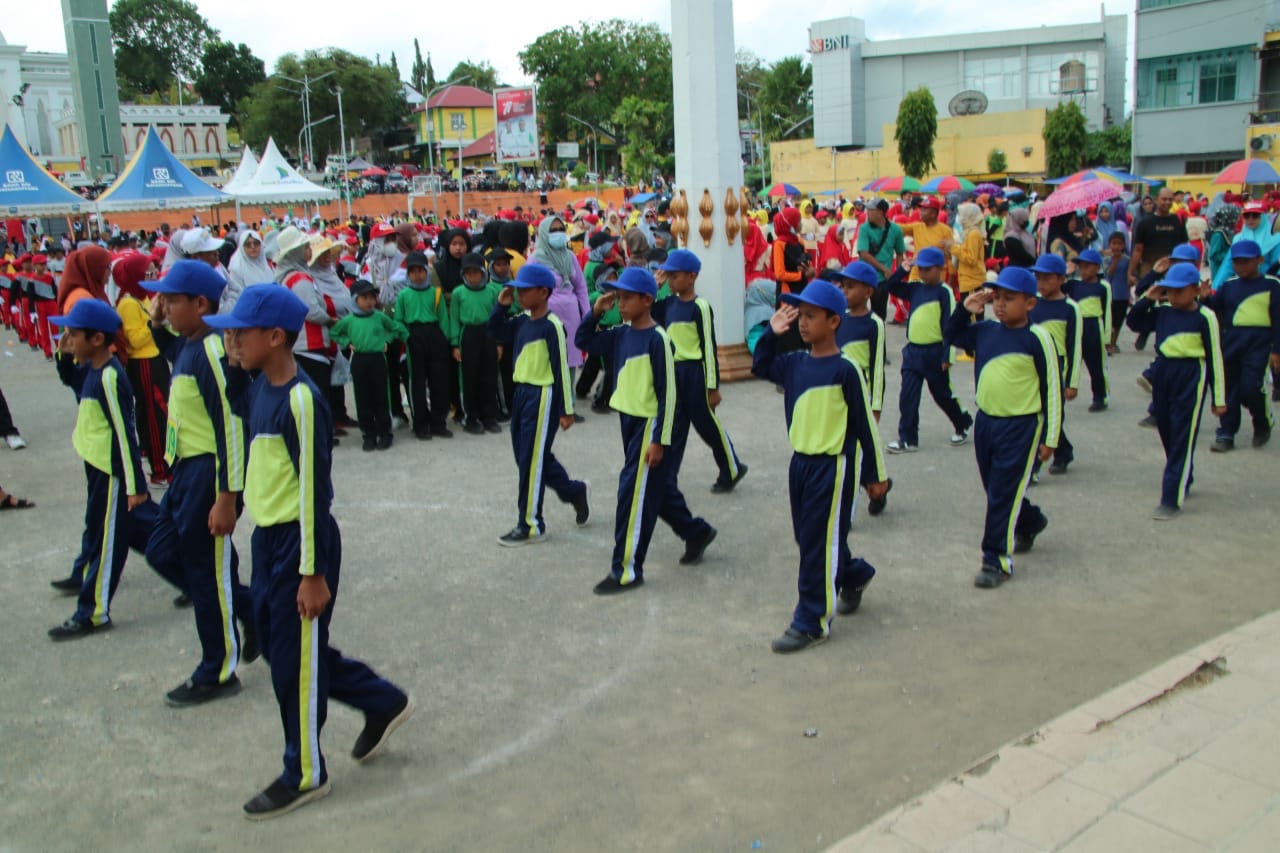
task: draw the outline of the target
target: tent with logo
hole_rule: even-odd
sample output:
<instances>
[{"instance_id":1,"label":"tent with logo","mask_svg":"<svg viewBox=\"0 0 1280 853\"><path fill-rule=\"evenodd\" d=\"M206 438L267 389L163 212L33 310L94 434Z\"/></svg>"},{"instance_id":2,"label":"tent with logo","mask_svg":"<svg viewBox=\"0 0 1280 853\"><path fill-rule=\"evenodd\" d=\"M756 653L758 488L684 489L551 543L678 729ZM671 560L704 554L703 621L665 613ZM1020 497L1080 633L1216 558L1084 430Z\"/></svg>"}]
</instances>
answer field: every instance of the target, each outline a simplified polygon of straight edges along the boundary
<instances>
[{"instance_id":1,"label":"tent with logo","mask_svg":"<svg viewBox=\"0 0 1280 853\"><path fill-rule=\"evenodd\" d=\"M80 212L91 208L92 204L62 184L43 167L17 138L10 127L6 125L0 135L0 216L13 217L48 216Z\"/></svg>"},{"instance_id":2,"label":"tent with logo","mask_svg":"<svg viewBox=\"0 0 1280 853\"><path fill-rule=\"evenodd\" d=\"M148 130L146 139L117 179L97 200L97 207L101 212L152 210L171 208L187 208L214 205L231 200L229 196L205 182L186 167L167 149L152 126Z\"/></svg>"},{"instance_id":3,"label":"tent with logo","mask_svg":"<svg viewBox=\"0 0 1280 853\"><path fill-rule=\"evenodd\" d=\"M282 155L273 140L269 138L255 173L247 184L232 190L231 194L238 203L249 204L278 204L332 201L338 197L337 192L313 183L297 172Z\"/></svg>"},{"instance_id":4,"label":"tent with logo","mask_svg":"<svg viewBox=\"0 0 1280 853\"><path fill-rule=\"evenodd\" d=\"M258 168L258 162L248 145L244 145L241 160L233 176L222 188L224 193L234 195L235 191L248 185Z\"/></svg>"}]
</instances>

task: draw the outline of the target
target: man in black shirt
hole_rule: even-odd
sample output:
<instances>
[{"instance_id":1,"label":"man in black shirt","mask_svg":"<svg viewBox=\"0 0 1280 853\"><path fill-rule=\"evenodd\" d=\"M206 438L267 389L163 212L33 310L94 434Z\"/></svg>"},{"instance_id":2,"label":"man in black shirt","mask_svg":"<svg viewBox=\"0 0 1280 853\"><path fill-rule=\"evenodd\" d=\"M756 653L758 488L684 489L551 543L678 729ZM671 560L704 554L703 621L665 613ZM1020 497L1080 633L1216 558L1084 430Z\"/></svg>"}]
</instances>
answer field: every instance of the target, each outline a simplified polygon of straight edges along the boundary
<instances>
[{"instance_id":1,"label":"man in black shirt","mask_svg":"<svg viewBox=\"0 0 1280 853\"><path fill-rule=\"evenodd\" d=\"M1156 261L1169 256L1175 246L1188 241L1185 225L1181 218L1170 212L1173 202L1173 192L1167 187L1163 187L1156 196L1156 210L1139 221L1134 230L1128 281L1130 287L1135 286L1140 278L1151 270Z\"/></svg>"}]
</instances>

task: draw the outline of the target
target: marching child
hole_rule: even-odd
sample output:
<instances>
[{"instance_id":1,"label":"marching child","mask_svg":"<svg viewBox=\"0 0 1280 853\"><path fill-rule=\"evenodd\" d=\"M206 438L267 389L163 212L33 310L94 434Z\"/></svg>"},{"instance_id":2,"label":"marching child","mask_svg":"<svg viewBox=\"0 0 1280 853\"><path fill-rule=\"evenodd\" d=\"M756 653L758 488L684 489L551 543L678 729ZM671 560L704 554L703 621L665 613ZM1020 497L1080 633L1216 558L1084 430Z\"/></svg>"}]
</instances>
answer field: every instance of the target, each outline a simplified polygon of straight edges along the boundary
<instances>
[{"instance_id":1,"label":"marching child","mask_svg":"<svg viewBox=\"0 0 1280 853\"><path fill-rule=\"evenodd\" d=\"M1092 399L1088 412L1100 412L1106 410L1109 400L1108 358L1107 340L1112 324L1113 292L1108 281L1099 277L1103 259L1099 252L1086 248L1075 260L1078 277L1066 283L1065 292L1079 307L1081 323L1081 357L1090 375Z\"/></svg>"},{"instance_id":2,"label":"marching child","mask_svg":"<svg viewBox=\"0 0 1280 853\"><path fill-rule=\"evenodd\" d=\"M668 254L660 269L664 274L672 295L657 303L653 310L654 319L664 327L675 348L676 410L671 453L677 457L672 461L673 471L679 471L690 425L712 450L719 474L711 489L713 493L730 493L748 472L747 466L739 460L729 435L714 412L721 401L716 343L711 305L696 294L696 280L702 266L698 257L688 249L676 249Z\"/></svg>"},{"instance_id":3,"label":"marching child","mask_svg":"<svg viewBox=\"0 0 1280 853\"><path fill-rule=\"evenodd\" d=\"M241 687L236 671L242 660L248 664L258 656L256 636L249 618L250 596L238 577L238 555L232 539L244 483L245 449L243 423L232 411L226 395L230 371L221 336L206 323L218 311L224 280L220 274L203 261L183 260L174 264L163 279L143 283L154 294L151 331L159 350L172 362L165 455L173 479L163 498L146 551L148 561L159 574L191 598L202 657L191 676L165 696L170 706L187 707L237 694ZM243 644L236 623L237 617L245 626ZM162 325L166 318L171 332Z\"/></svg>"},{"instance_id":4,"label":"marching child","mask_svg":"<svg viewBox=\"0 0 1280 853\"><path fill-rule=\"evenodd\" d=\"M279 816L330 793L330 785L320 740L330 696L365 713L365 725L351 752L360 763L372 759L386 743L389 735L413 713L411 697L358 660L347 658L329 644L329 629L338 590L341 559L341 534L330 512L333 494L330 415L325 396L298 367L291 349L307 315L307 306L287 288L265 284L246 287L230 314L207 318L210 323L225 330L233 364L261 372L248 388L236 389L237 409L245 414L251 450L245 481L245 504L257 525L252 536L254 617L268 660L285 736L284 769L278 778L243 806L246 818L257 821Z\"/></svg>"},{"instance_id":5,"label":"marching child","mask_svg":"<svg viewBox=\"0 0 1280 853\"><path fill-rule=\"evenodd\" d=\"M1107 347L1108 354L1119 353L1118 338L1121 329L1125 324L1125 320L1130 304L1130 286L1128 282L1128 273L1130 260L1126 250L1126 235L1121 232L1113 232L1108 240L1107 253L1104 257L1105 279L1112 285L1112 300L1110 341Z\"/></svg>"},{"instance_id":6,"label":"marching child","mask_svg":"<svg viewBox=\"0 0 1280 853\"><path fill-rule=\"evenodd\" d=\"M409 332L401 323L378 310L378 289L370 280L357 280L351 289L355 310L341 319L330 331L331 338L340 345L352 347L351 369L358 419L363 439L362 451L389 450L393 440L388 377L387 355L389 344L407 340Z\"/></svg>"},{"instance_id":7,"label":"marching child","mask_svg":"<svg viewBox=\"0 0 1280 853\"><path fill-rule=\"evenodd\" d=\"M1170 520L1178 514L1193 478L1193 458L1200 417L1209 382L1213 394L1212 413L1220 417L1226 413L1228 396L1217 315L1197 301L1200 278L1198 267L1190 264L1178 264L1171 267L1159 285L1150 288L1135 302L1128 319L1129 327L1139 333L1156 333L1156 359L1151 369L1153 415L1166 455L1160 502L1152 516L1157 520Z\"/></svg>"},{"instance_id":8,"label":"marching child","mask_svg":"<svg viewBox=\"0 0 1280 853\"><path fill-rule=\"evenodd\" d=\"M34 316L35 344L43 350L48 361L53 361L53 335L49 319L57 313L57 287L53 275L48 268L48 257L43 254L37 254L32 257L32 272L26 277L31 291L32 312Z\"/></svg>"},{"instance_id":9,"label":"marching child","mask_svg":"<svg viewBox=\"0 0 1280 853\"><path fill-rule=\"evenodd\" d=\"M1035 274L1038 296L1030 310L1029 319L1032 324L1043 327L1053 339L1058 356L1059 377L1063 385L1062 396L1065 401L1074 400L1079 392L1082 340L1082 325L1079 306L1063 292L1066 275L1066 265L1061 256L1051 253L1041 255L1031 270ZM1066 436L1064 427L1065 411L1064 405L1059 425L1058 441L1056 446L1043 439L1042 444L1054 447L1051 474L1065 474L1074 457L1073 446ZM1038 482L1041 460L1037 456L1033 465L1032 482Z\"/></svg>"},{"instance_id":10,"label":"marching child","mask_svg":"<svg viewBox=\"0 0 1280 853\"><path fill-rule=\"evenodd\" d=\"M83 544L86 552L76 611L67 621L47 632L54 641L75 639L112 628L109 610L126 560L133 527L132 512L149 500L133 424L133 394L124 370L110 349L121 323L119 316L102 300L82 298L67 316L52 318L52 322L65 328L59 347L79 364L72 366L70 359L60 358L58 364L62 379L75 390L80 405L72 440L77 453L84 460L88 500Z\"/></svg>"},{"instance_id":11,"label":"marching child","mask_svg":"<svg viewBox=\"0 0 1280 853\"><path fill-rule=\"evenodd\" d=\"M800 553L798 587L799 599L789 628L771 644L774 652L782 654L801 651L827 639L837 602L842 613L856 610L875 570L864 561L853 562L847 542L851 519L850 508L860 475L871 499L883 498L888 489L880 443L862 370L842 354L835 337L848 307L843 293L831 283L815 278L798 294L783 294L781 305L757 344L752 373L785 388L784 406L789 438L794 452L790 463L789 482L793 531ZM795 323L808 350L777 354L778 341Z\"/></svg>"},{"instance_id":12,"label":"marching child","mask_svg":"<svg viewBox=\"0 0 1280 853\"><path fill-rule=\"evenodd\" d=\"M450 310L453 319L451 334L452 358L461 365L463 403L466 416L463 430L470 434L501 433L498 421L498 359L497 344L488 331L488 322L503 286L490 281L483 255L473 252L465 254L461 262L463 285L452 290Z\"/></svg>"},{"instance_id":13,"label":"marching child","mask_svg":"<svg viewBox=\"0 0 1280 853\"><path fill-rule=\"evenodd\" d=\"M451 327L449 304L424 252L409 252L405 262L407 284L396 297L394 317L408 329L407 355L410 383L410 399L415 436L420 440L429 440L434 436L450 439L453 434L447 427L450 404L450 372L452 363L448 344Z\"/></svg>"},{"instance_id":14,"label":"marching child","mask_svg":"<svg viewBox=\"0 0 1280 853\"><path fill-rule=\"evenodd\" d=\"M1005 267L991 286L971 293L949 320L948 336L959 347L975 355L975 377L978 412L974 436L975 453L987 503L981 567L973 583L981 589L996 588L1012 576L1012 554L1028 552L1049 521L1042 511L1025 497L1035 459L1048 460L1059 437L1061 422L1061 385L1058 354L1050 331L1031 322L1029 316L1037 302L1037 279L1023 267ZM971 315L980 315L988 303L992 305L996 319L971 322ZM999 368L987 371L988 366L998 360Z\"/></svg>"},{"instance_id":15,"label":"marching child","mask_svg":"<svg viewBox=\"0 0 1280 853\"><path fill-rule=\"evenodd\" d=\"M625 462L619 476L614 545L610 573L594 587L595 594L608 595L631 591L644 584L644 561L655 523L660 516L686 544L680 563L686 565L700 562L707 546L714 540L717 531L703 519L693 516L678 488L675 467L665 451L672 445L677 394L672 343L665 330L654 321L651 310L659 288L652 274L644 267L627 267L606 294L600 296L576 333L575 344L593 357L607 357L612 368L615 386L609 405L620 413ZM602 332L597 326L600 318L616 301L623 325Z\"/></svg>"},{"instance_id":16,"label":"marching child","mask_svg":"<svg viewBox=\"0 0 1280 853\"><path fill-rule=\"evenodd\" d=\"M900 392L900 416L897 440L886 445L889 453L917 452L919 437L919 407L922 388L926 383L935 402L953 424L954 432L950 439L952 447L966 444L973 420L955 396L949 373L951 358L944 338L943 329L953 310L956 297L943 282L947 258L939 248L927 247L916 255L914 268L918 270L919 281L907 281L912 268L904 263L884 283L890 294L910 305L907 326L908 344L903 348L902 381Z\"/></svg>"},{"instance_id":17,"label":"marching child","mask_svg":"<svg viewBox=\"0 0 1280 853\"><path fill-rule=\"evenodd\" d=\"M547 534L542 512L544 494L548 485L563 502L574 505L578 527L585 526L590 516L589 484L572 479L552 452L557 426L566 431L574 425L572 388L564 326L557 316L549 311L548 300L555 287L555 277L547 267L536 263L523 264L510 286L502 288L490 315L486 333L512 353L514 386L510 431L518 472L518 521L513 529L499 538L500 545L511 547L542 542ZM522 313L509 317L509 310L517 296ZM461 289L454 291L455 301Z\"/></svg>"}]
</instances>

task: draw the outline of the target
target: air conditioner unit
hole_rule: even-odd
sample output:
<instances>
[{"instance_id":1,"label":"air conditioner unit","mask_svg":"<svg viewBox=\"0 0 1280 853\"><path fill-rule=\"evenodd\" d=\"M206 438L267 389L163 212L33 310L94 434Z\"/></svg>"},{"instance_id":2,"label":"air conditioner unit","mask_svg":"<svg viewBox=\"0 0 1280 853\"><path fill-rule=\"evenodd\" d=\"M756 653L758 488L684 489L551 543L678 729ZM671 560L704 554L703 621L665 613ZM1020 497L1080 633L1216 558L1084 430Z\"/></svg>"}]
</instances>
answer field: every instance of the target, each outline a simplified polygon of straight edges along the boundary
<instances>
[{"instance_id":1,"label":"air conditioner unit","mask_svg":"<svg viewBox=\"0 0 1280 853\"><path fill-rule=\"evenodd\" d=\"M1250 140L1250 150L1254 152L1265 152L1271 149L1273 141L1273 135L1267 134L1256 136Z\"/></svg>"}]
</instances>

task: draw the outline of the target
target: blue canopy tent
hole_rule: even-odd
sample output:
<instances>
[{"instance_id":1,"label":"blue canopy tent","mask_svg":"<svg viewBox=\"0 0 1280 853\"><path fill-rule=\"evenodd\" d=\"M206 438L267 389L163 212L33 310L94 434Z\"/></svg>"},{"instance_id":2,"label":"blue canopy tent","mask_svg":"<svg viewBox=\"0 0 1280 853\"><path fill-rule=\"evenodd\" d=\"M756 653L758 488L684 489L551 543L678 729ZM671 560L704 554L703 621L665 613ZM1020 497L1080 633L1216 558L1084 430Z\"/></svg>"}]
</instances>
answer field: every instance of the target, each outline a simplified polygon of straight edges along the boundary
<instances>
[{"instance_id":1,"label":"blue canopy tent","mask_svg":"<svg viewBox=\"0 0 1280 853\"><path fill-rule=\"evenodd\" d=\"M634 205L639 204L644 204L655 199L659 198L659 194L652 192L643 192L632 196L631 198L627 199L627 203Z\"/></svg>"},{"instance_id":2,"label":"blue canopy tent","mask_svg":"<svg viewBox=\"0 0 1280 853\"><path fill-rule=\"evenodd\" d=\"M166 148L152 126L143 144L135 154L119 177L97 200L97 208L102 212L149 210L198 207L232 201L231 197L203 181L186 167Z\"/></svg>"},{"instance_id":3,"label":"blue canopy tent","mask_svg":"<svg viewBox=\"0 0 1280 853\"><path fill-rule=\"evenodd\" d=\"M92 204L62 184L31 156L27 149L16 137L11 128L6 125L0 138L0 212L9 217L48 216L91 210Z\"/></svg>"}]
</instances>

